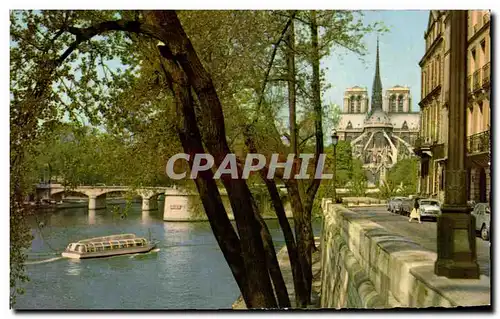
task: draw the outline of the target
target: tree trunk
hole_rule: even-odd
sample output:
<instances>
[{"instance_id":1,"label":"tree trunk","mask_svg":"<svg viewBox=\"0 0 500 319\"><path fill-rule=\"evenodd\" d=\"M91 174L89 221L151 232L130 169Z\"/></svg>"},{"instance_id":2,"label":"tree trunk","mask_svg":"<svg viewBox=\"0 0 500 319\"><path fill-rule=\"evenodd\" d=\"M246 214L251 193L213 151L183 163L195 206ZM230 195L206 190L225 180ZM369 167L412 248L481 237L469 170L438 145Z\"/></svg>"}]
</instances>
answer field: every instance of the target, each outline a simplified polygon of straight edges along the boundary
<instances>
[{"instance_id":1,"label":"tree trunk","mask_svg":"<svg viewBox=\"0 0 500 319\"><path fill-rule=\"evenodd\" d=\"M266 166L263 169L259 170L259 174L264 182L269 193L281 228L283 232L291 265L295 294L296 306L301 307L307 306L307 292L302 269L299 260L296 244L292 230L287 218L285 210L278 190L274 181L274 180L267 178L268 170ZM254 142L252 138L253 135L249 132L245 131L245 143L251 153L258 153Z\"/></svg>"},{"instance_id":2,"label":"tree trunk","mask_svg":"<svg viewBox=\"0 0 500 319\"><path fill-rule=\"evenodd\" d=\"M312 69L313 73L311 86L313 99L312 98L315 114L315 128L316 146L314 162L314 166L317 170L317 166L319 159L319 155L324 152L322 122L322 116L320 72L320 63L318 39L318 30L316 18L316 13L313 9L311 12L311 25L310 23L312 53L311 60ZM307 227L310 227L309 239L312 249L316 250L314 242L314 236L312 230L311 218L314 199L320 184L321 180L314 178L306 193L304 204L304 211L309 221Z\"/></svg>"},{"instance_id":3,"label":"tree trunk","mask_svg":"<svg viewBox=\"0 0 500 319\"><path fill-rule=\"evenodd\" d=\"M295 36L294 23L292 19L289 29L286 42L288 46L286 51L287 53L287 61L288 83L288 92L289 114L289 120L290 142L292 151L297 158L298 153L297 140L296 117L296 89L295 82L296 84L295 61Z\"/></svg>"},{"instance_id":4,"label":"tree trunk","mask_svg":"<svg viewBox=\"0 0 500 319\"><path fill-rule=\"evenodd\" d=\"M226 138L222 108L210 76L203 66L174 11L152 11L151 13L156 23L164 30L168 37L165 41L175 62L179 64L187 76L188 81L196 93L201 106L199 117L201 121L200 125L203 140L208 150L214 158L216 166L220 166L224 158L230 152ZM246 271L250 302L249 307L256 307L275 308L277 305L266 264L266 256L261 236L261 227L255 215L253 202L250 191L244 179L232 179L227 176L223 176L222 181L227 191L234 214L240 239L241 250Z\"/></svg>"},{"instance_id":5,"label":"tree trunk","mask_svg":"<svg viewBox=\"0 0 500 319\"><path fill-rule=\"evenodd\" d=\"M266 261L268 270L273 283L275 293L277 298L279 308L286 308L290 307L290 301L287 290L285 282L282 275L273 242L268 228L263 218L259 213L254 200L253 199L254 207L254 211L258 213L256 213L256 217L261 227L261 236L263 241L264 247L266 254Z\"/></svg>"},{"instance_id":6,"label":"tree trunk","mask_svg":"<svg viewBox=\"0 0 500 319\"><path fill-rule=\"evenodd\" d=\"M290 225L286 216L286 213L276 185L274 181L263 178L269 193L271 196L272 201L280 226L283 231L289 257L292 271L295 293L296 307L307 307L308 297L304 273L300 264L298 255L297 246L294 240L293 233Z\"/></svg>"},{"instance_id":7,"label":"tree trunk","mask_svg":"<svg viewBox=\"0 0 500 319\"><path fill-rule=\"evenodd\" d=\"M307 254L304 247L300 242L303 237L301 231L303 222L301 221L303 217L302 211L296 203L301 202L300 192L296 193L288 191L289 196L300 196L291 201L298 246L293 241L293 235L289 238L290 244L287 243L292 270L294 277L294 283L296 295L296 302L299 307L306 307L310 299L309 285L305 275L308 271ZM295 37L294 22L292 19L286 39L287 47L286 53L287 57L288 89L289 117L290 146L296 160L294 162L293 174L298 171L297 166L299 165L296 120L296 83L295 60ZM279 219L279 212L282 208L282 203L279 197L275 183L267 180L263 175L264 180L273 200L274 205ZM287 219L285 228L282 226L284 233L287 226L291 230ZM287 218L283 208L283 213Z\"/></svg>"},{"instance_id":8,"label":"tree trunk","mask_svg":"<svg viewBox=\"0 0 500 319\"><path fill-rule=\"evenodd\" d=\"M298 187L297 180L293 179L284 181L290 198L294 221L294 225L296 238L299 263L302 269L306 292L306 297L305 304L310 304L312 281L312 250L310 238L311 238L312 227L307 227L307 224L311 225L309 216L309 223L307 214L305 212Z\"/></svg>"},{"instance_id":9,"label":"tree trunk","mask_svg":"<svg viewBox=\"0 0 500 319\"><path fill-rule=\"evenodd\" d=\"M211 227L220 248L230 268L245 301L248 305L252 305L252 298L250 295L238 237L228 217L211 170L207 170L199 173L198 177L194 180ZM182 70L173 62L169 60L160 61L160 62L174 97L176 105L177 116L180 120L177 124L177 131L185 153L191 155L189 162L191 168L193 164L194 154L199 154L204 153L201 137L196 121L193 106L193 101L189 85Z\"/></svg>"}]
</instances>

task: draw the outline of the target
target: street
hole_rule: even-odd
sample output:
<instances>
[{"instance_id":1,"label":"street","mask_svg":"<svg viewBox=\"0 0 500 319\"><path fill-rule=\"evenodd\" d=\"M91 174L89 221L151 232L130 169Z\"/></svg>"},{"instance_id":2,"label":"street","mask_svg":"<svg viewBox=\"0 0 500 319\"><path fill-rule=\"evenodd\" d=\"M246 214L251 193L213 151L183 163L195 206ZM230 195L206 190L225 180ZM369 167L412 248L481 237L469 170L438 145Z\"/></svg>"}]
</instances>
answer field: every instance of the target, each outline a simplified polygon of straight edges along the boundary
<instances>
[{"instance_id":1,"label":"street","mask_svg":"<svg viewBox=\"0 0 500 319\"><path fill-rule=\"evenodd\" d=\"M370 217L370 219L385 228L389 231L408 238L420 244L424 247L437 253L437 246L436 242L437 238L437 233L436 229L437 225L437 221L426 220L422 220L422 224L419 224L418 221L414 220L410 224L407 217L389 212L385 206L373 207L367 207L349 208L352 210L363 214ZM480 273L483 275L490 276L490 242L482 240L482 239L476 236L477 259L480 269Z\"/></svg>"}]
</instances>

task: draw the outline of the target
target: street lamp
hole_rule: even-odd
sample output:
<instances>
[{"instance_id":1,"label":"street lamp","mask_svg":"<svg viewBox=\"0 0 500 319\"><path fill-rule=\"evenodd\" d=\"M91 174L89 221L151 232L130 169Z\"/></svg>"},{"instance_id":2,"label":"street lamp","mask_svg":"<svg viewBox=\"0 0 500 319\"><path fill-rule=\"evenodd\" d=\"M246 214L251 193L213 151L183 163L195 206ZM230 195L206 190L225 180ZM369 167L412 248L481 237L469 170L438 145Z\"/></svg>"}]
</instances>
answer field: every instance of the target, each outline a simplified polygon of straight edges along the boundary
<instances>
[{"instance_id":1,"label":"street lamp","mask_svg":"<svg viewBox=\"0 0 500 319\"><path fill-rule=\"evenodd\" d=\"M335 203L337 202L336 189L336 147L338 143L338 138L337 131L334 129L333 128L331 139L332 137L333 153L333 199Z\"/></svg>"}]
</instances>

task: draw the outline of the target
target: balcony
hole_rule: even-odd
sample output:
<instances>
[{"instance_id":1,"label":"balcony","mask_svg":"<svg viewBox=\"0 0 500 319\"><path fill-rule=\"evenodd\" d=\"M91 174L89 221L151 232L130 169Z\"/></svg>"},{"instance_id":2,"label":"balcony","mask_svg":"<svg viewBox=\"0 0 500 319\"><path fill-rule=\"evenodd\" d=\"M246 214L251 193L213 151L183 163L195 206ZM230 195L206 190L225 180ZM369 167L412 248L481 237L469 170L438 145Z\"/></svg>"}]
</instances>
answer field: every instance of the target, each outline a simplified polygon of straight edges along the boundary
<instances>
[{"instance_id":1,"label":"balcony","mask_svg":"<svg viewBox=\"0 0 500 319\"><path fill-rule=\"evenodd\" d=\"M481 69L477 69L473 74L472 79L473 91L476 91L480 89L480 85L481 81L480 77Z\"/></svg>"},{"instance_id":2,"label":"balcony","mask_svg":"<svg viewBox=\"0 0 500 319\"><path fill-rule=\"evenodd\" d=\"M416 155L422 157L427 156L431 157L432 155L431 150L431 146L432 142L430 137L426 137L418 136L415 141L414 146L414 151Z\"/></svg>"},{"instance_id":3,"label":"balcony","mask_svg":"<svg viewBox=\"0 0 500 319\"><path fill-rule=\"evenodd\" d=\"M472 75L469 75L467 78L467 91L470 96L473 92L472 87Z\"/></svg>"},{"instance_id":4,"label":"balcony","mask_svg":"<svg viewBox=\"0 0 500 319\"><path fill-rule=\"evenodd\" d=\"M468 155L474 155L482 153L489 152L490 148L490 131L488 130L483 132L477 133L467 137L467 151Z\"/></svg>"},{"instance_id":5,"label":"balcony","mask_svg":"<svg viewBox=\"0 0 500 319\"><path fill-rule=\"evenodd\" d=\"M487 62L482 68L482 87L488 87L490 84L490 62Z\"/></svg>"}]
</instances>

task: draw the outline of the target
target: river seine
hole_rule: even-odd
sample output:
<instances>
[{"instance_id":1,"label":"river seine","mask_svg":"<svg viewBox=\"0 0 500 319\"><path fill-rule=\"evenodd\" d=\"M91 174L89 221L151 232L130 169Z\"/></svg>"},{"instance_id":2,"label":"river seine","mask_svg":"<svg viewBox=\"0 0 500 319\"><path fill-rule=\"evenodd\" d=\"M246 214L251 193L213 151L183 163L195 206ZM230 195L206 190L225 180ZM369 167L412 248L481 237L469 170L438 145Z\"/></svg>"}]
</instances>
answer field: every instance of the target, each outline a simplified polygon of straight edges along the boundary
<instances>
[{"instance_id":1,"label":"river seine","mask_svg":"<svg viewBox=\"0 0 500 319\"><path fill-rule=\"evenodd\" d=\"M125 218L116 213L117 208L125 207L108 205L108 209L91 212L84 208L75 208L59 210L54 212L40 212L31 222L34 239L28 255L29 259L26 268L30 281L25 286L26 293L17 297L16 309L219 309L229 309L239 295L239 291L223 256L216 242L208 222L166 222L162 220L163 210L142 212L138 203L133 205ZM145 254L119 256L115 257L83 260L75 260L60 258L60 252L71 242L87 238L121 233L134 233L139 236L159 240L158 251ZM284 244L283 235L276 220L267 220L273 238L277 252ZM314 221L313 225L315 237L320 235L321 221Z\"/></svg>"}]
</instances>

